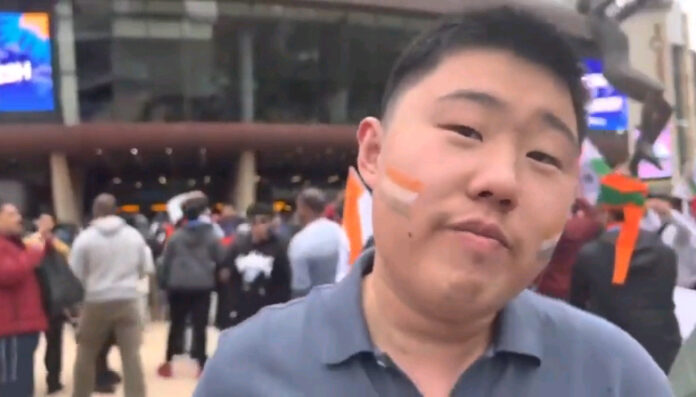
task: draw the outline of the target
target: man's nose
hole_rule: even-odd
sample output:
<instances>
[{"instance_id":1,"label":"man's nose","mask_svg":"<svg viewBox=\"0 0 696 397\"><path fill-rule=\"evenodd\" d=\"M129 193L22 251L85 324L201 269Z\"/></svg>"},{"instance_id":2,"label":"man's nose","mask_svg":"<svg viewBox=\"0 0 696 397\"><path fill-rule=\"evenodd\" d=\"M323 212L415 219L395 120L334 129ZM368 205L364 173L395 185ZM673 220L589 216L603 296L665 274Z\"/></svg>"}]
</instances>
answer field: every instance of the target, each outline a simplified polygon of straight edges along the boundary
<instances>
[{"instance_id":1,"label":"man's nose","mask_svg":"<svg viewBox=\"0 0 696 397\"><path fill-rule=\"evenodd\" d=\"M496 209L507 212L513 209L518 205L519 191L518 169L519 165L515 147L512 145L498 145L484 154L471 175L468 190L469 196L474 200L479 201L483 200L496 207Z\"/></svg>"}]
</instances>

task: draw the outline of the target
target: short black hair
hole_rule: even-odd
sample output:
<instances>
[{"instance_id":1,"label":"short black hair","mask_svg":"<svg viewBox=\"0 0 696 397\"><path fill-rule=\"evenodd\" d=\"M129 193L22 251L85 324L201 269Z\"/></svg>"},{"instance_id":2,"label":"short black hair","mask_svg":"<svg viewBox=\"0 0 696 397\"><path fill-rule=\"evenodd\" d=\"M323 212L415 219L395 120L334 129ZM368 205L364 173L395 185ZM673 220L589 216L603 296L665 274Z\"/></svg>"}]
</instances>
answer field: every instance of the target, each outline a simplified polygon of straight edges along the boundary
<instances>
[{"instance_id":1,"label":"short black hair","mask_svg":"<svg viewBox=\"0 0 696 397\"><path fill-rule=\"evenodd\" d=\"M298 199L313 212L317 214L323 213L328 203L326 196L323 191L317 188L310 187L303 190L299 193Z\"/></svg>"},{"instance_id":2,"label":"short black hair","mask_svg":"<svg viewBox=\"0 0 696 397\"><path fill-rule=\"evenodd\" d=\"M577 120L577 128L580 142L585 138L587 127L585 106L587 98L587 92L582 82L583 67L566 37L557 27L538 18L529 12L512 6L499 6L482 9L469 10L445 19L435 27L424 32L405 49L394 64L387 82L382 101L382 118L387 120L390 107L403 89L412 84L437 67L445 57L463 49L479 47L507 50L524 59L545 68L562 81L569 89Z\"/></svg>"},{"instance_id":3,"label":"short black hair","mask_svg":"<svg viewBox=\"0 0 696 397\"><path fill-rule=\"evenodd\" d=\"M93 216L96 218L104 217L116 214L118 209L116 197L111 194L105 193L100 193L94 200L92 208Z\"/></svg>"}]
</instances>

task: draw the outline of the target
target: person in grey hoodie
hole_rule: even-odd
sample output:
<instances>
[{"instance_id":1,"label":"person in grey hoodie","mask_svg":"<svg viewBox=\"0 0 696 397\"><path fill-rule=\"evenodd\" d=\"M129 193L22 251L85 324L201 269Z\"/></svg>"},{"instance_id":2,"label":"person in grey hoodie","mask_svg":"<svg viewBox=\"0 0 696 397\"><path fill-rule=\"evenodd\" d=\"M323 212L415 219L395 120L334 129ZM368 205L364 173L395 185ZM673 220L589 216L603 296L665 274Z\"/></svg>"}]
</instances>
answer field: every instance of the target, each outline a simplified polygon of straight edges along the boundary
<instances>
[{"instance_id":1,"label":"person in grey hoodie","mask_svg":"<svg viewBox=\"0 0 696 397\"><path fill-rule=\"evenodd\" d=\"M199 364L201 372L207 358L206 351L206 330L212 292L216 285L215 271L223 256L221 241L212 224L201 218L207 208L207 198L202 197L183 203L184 225L172 235L164 250L162 262L162 283L168 293L171 323L169 331L165 361L158 369L158 375L167 378L172 376L171 360L183 343L184 332L189 316L193 330L193 337L191 355Z\"/></svg>"},{"instance_id":2,"label":"person in grey hoodie","mask_svg":"<svg viewBox=\"0 0 696 397\"><path fill-rule=\"evenodd\" d=\"M94 222L75 239L70 258L70 265L75 274L81 281L85 289L85 303L80 319L77 337L78 349L74 372L74 388L73 397L87 397L91 395L95 382L95 360L110 335L115 334L123 364L125 397L143 397L146 393L140 351L143 329L139 301L141 295L138 289L139 280L146 274L146 244L141 234L116 215L117 207L115 197L109 194L101 194L95 200L93 206Z\"/></svg>"}]
</instances>

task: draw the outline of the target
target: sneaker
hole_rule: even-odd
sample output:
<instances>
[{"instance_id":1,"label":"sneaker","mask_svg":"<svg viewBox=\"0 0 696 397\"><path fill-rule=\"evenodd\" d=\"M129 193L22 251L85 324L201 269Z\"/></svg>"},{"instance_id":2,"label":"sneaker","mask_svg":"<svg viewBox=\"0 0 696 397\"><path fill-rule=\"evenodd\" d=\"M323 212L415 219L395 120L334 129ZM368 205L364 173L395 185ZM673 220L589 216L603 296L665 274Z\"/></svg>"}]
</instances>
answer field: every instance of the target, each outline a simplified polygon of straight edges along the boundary
<instances>
[{"instance_id":1,"label":"sneaker","mask_svg":"<svg viewBox=\"0 0 696 397\"><path fill-rule=\"evenodd\" d=\"M111 384L97 384L95 387L94 391L97 393L106 394L115 394L116 390L116 389L115 385Z\"/></svg>"},{"instance_id":2,"label":"sneaker","mask_svg":"<svg viewBox=\"0 0 696 397\"><path fill-rule=\"evenodd\" d=\"M167 362L166 362L159 366L157 372L160 377L166 378L170 378L173 376L171 363Z\"/></svg>"},{"instance_id":3,"label":"sneaker","mask_svg":"<svg viewBox=\"0 0 696 397\"><path fill-rule=\"evenodd\" d=\"M64 386L60 383L56 383L58 384L54 384L48 385L47 392L48 396L49 395L55 394L61 392L64 388Z\"/></svg>"}]
</instances>

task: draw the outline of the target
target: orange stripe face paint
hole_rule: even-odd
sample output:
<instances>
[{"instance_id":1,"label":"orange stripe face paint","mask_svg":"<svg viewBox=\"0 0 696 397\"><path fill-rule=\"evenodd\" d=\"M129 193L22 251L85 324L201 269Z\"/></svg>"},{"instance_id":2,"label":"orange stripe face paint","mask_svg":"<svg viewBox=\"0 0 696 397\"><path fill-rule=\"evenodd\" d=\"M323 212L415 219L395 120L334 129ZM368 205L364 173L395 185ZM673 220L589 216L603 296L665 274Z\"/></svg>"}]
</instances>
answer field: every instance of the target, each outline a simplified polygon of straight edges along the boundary
<instances>
[{"instance_id":1,"label":"orange stripe face paint","mask_svg":"<svg viewBox=\"0 0 696 397\"><path fill-rule=\"evenodd\" d=\"M415 202L419 195L423 190L423 183L420 181L393 167L387 167L385 180L382 186L382 191L386 197L387 201L394 210L405 216L409 215L411 205Z\"/></svg>"}]
</instances>

